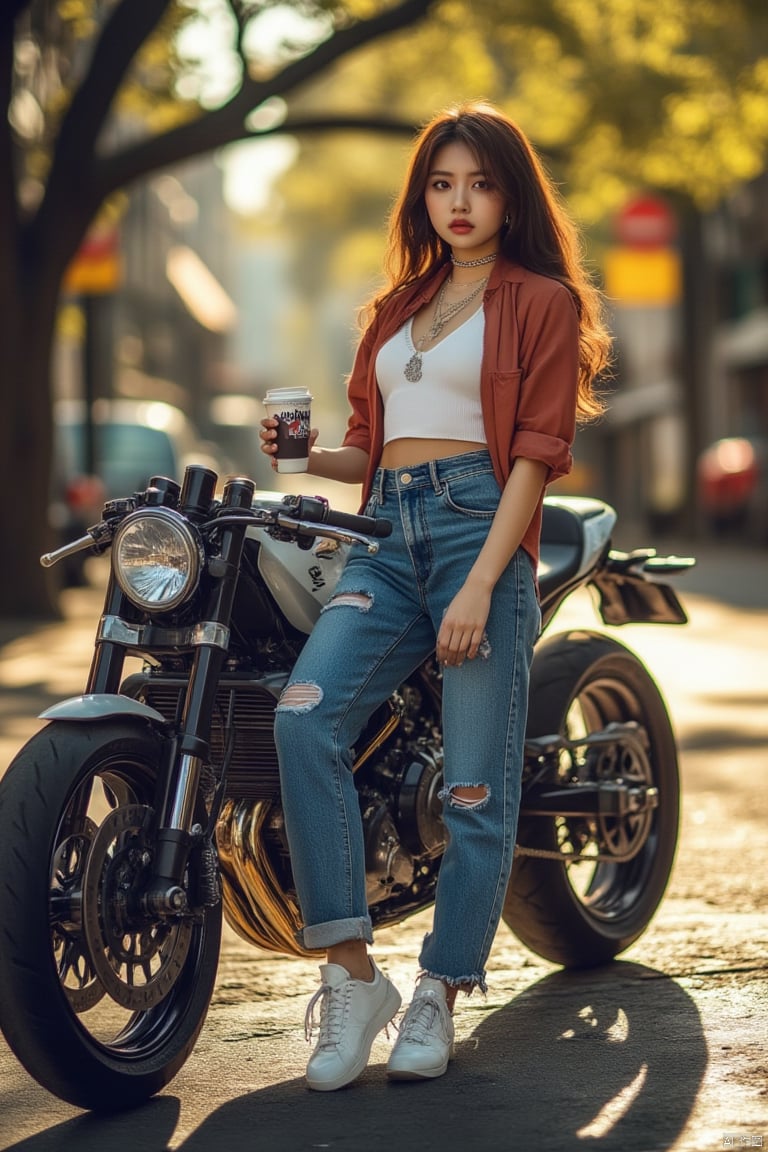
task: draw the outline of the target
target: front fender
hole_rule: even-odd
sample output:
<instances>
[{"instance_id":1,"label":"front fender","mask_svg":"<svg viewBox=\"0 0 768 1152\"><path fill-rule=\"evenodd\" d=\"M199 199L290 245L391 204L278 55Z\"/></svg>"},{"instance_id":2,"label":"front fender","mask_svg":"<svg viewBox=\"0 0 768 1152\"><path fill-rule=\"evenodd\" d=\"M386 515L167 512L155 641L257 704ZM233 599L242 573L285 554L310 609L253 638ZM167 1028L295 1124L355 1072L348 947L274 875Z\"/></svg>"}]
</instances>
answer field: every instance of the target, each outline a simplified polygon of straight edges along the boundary
<instances>
[{"instance_id":1,"label":"front fender","mask_svg":"<svg viewBox=\"0 0 768 1152\"><path fill-rule=\"evenodd\" d=\"M133 698L118 694L86 694L66 699L52 706L39 715L40 720L61 720L92 721L117 716L127 716L140 717L165 726L168 721L160 712Z\"/></svg>"}]
</instances>

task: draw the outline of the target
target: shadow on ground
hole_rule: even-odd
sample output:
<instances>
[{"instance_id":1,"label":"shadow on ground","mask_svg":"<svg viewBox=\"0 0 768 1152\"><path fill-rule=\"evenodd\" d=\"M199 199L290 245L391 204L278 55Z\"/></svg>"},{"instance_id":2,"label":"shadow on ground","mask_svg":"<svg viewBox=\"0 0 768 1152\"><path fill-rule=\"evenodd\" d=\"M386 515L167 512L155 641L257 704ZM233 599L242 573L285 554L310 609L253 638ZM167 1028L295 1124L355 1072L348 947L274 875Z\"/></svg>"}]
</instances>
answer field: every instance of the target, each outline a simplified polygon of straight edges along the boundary
<instances>
[{"instance_id":1,"label":"shadow on ground","mask_svg":"<svg viewBox=\"0 0 768 1152\"><path fill-rule=\"evenodd\" d=\"M634 963L616 962L598 971L550 974L484 1020L461 1045L445 1079L421 1084L389 1084L382 1065L372 1066L356 1084L333 1094L310 1093L299 1080L287 1081L244 1095L219 1107L178 1146L184 1152L245 1147L280 1152L325 1148L350 1152L461 1152L519 1148L565 1152L580 1148L614 1152L669 1149L688 1122L708 1061L702 1025L696 1005L680 986L658 971ZM163 1152L172 1140L180 1102L166 1095L126 1115L104 1118L88 1114L13 1145L12 1152L136 1152Z\"/></svg>"}]
</instances>

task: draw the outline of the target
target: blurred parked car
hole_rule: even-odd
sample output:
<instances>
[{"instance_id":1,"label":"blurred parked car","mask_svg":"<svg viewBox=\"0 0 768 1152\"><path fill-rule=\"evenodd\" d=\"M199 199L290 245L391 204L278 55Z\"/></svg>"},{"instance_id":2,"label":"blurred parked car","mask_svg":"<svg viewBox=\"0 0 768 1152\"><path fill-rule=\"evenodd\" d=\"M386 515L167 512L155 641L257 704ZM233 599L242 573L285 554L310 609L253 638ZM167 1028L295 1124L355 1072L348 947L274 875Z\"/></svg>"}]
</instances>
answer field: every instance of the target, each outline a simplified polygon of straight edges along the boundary
<instances>
[{"instance_id":1,"label":"blurred parked car","mask_svg":"<svg viewBox=\"0 0 768 1152\"><path fill-rule=\"evenodd\" d=\"M86 470L85 404L81 401L58 401L54 407L54 453L50 518L61 545L82 536L89 526L99 521L104 500L130 495L144 488L152 475L166 475L181 481L186 464L196 463L219 470L211 445L202 440L182 410L162 402L117 399L95 401L92 408L94 463L93 472ZM86 551L64 561L64 583L69 584L82 583Z\"/></svg>"},{"instance_id":2,"label":"blurred parked car","mask_svg":"<svg viewBox=\"0 0 768 1152\"><path fill-rule=\"evenodd\" d=\"M708 527L717 533L736 532L753 543L768 544L768 440L754 437L729 437L718 440L702 452L697 462L697 490L698 504Z\"/></svg>"}]
</instances>

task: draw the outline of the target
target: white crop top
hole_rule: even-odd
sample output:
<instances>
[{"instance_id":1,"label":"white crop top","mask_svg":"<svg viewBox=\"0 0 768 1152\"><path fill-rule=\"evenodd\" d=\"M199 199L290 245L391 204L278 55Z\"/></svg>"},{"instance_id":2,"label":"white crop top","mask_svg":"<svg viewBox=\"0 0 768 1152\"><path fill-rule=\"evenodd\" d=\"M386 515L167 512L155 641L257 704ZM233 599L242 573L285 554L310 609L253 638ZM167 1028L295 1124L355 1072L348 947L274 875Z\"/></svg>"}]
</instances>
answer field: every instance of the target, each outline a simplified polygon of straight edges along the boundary
<instances>
[{"instance_id":1,"label":"white crop top","mask_svg":"<svg viewBox=\"0 0 768 1152\"><path fill-rule=\"evenodd\" d=\"M422 377L415 384L405 378L405 366L414 354L411 319L379 350L376 360L376 375L384 406L384 443L403 437L470 441L483 444L487 442L482 415L480 396L480 376L485 320L482 306L456 329L443 338L432 348L422 353Z\"/></svg>"}]
</instances>

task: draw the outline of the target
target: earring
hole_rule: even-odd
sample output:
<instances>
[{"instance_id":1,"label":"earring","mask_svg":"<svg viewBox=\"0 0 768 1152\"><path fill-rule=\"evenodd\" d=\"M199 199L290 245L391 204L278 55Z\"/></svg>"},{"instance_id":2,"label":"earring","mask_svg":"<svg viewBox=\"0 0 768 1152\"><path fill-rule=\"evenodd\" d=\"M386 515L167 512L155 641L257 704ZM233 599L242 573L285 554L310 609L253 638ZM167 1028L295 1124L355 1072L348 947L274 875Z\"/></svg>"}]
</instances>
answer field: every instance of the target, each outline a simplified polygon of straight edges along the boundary
<instances>
[{"instance_id":1,"label":"earring","mask_svg":"<svg viewBox=\"0 0 768 1152\"><path fill-rule=\"evenodd\" d=\"M506 214L504 218L504 223L507 227L508 226L510 222L510 215Z\"/></svg>"}]
</instances>

